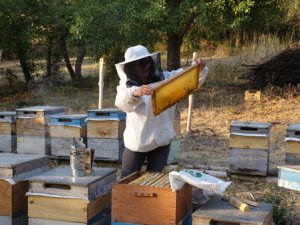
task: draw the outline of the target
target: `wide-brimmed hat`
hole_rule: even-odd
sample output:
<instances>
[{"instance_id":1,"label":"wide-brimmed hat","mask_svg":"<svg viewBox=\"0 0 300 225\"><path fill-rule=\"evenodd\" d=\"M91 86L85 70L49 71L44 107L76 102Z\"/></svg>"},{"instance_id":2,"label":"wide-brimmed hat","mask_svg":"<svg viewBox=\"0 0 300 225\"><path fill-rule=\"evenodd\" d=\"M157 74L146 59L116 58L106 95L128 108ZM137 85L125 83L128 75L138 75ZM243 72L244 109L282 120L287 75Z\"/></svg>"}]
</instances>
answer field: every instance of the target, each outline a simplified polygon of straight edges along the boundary
<instances>
[{"instance_id":1,"label":"wide-brimmed hat","mask_svg":"<svg viewBox=\"0 0 300 225\"><path fill-rule=\"evenodd\" d=\"M137 45L132 47L131 47L127 49L124 55L125 59L125 61L119 63L116 65L120 65L132 62L143 58L151 56L154 56L160 53L156 52L157 53L149 53L146 47L145 47L141 45Z\"/></svg>"}]
</instances>

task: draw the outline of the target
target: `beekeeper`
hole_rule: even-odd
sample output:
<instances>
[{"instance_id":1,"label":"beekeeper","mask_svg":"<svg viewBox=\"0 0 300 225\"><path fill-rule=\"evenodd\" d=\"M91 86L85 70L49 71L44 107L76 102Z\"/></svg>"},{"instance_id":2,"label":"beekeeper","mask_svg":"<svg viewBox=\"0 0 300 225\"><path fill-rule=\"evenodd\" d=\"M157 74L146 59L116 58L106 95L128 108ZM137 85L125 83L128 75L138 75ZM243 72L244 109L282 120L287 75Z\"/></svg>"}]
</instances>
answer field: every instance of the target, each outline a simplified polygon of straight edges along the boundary
<instances>
[{"instance_id":1,"label":"beekeeper","mask_svg":"<svg viewBox=\"0 0 300 225\"><path fill-rule=\"evenodd\" d=\"M147 160L147 171L161 172L166 164L170 148L170 141L175 138L176 134L173 126L174 116L174 111L175 107L171 107L154 117L152 111L152 105L151 96L153 92L153 87L154 83L167 79L183 70L182 68L171 71L162 71L160 63L160 53L149 53L146 47L138 45L127 49L125 53L125 61L115 65L120 79L117 89L117 95L115 101L115 105L121 110L127 113L126 124L126 128L124 132L124 142L125 148L123 154L122 160L121 177L124 177L132 173L141 170L146 158ZM201 72L200 84L203 84L206 78L208 70L203 60L198 62L202 69L204 65L204 68Z\"/></svg>"}]
</instances>

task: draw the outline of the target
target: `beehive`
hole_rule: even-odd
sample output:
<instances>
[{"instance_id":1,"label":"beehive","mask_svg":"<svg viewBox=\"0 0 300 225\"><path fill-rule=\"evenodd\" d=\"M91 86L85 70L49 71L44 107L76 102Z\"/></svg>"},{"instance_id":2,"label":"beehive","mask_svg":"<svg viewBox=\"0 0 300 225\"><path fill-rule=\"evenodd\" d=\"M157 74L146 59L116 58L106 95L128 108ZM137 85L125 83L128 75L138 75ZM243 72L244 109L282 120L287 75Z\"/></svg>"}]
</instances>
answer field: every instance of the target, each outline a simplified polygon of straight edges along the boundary
<instances>
[{"instance_id":1,"label":"beehive","mask_svg":"<svg viewBox=\"0 0 300 225\"><path fill-rule=\"evenodd\" d=\"M51 157L61 157L65 158L70 156L70 147L73 143L73 138L82 139L86 145L87 128L86 121L87 116L84 114L73 114L71 115L63 115L51 116L50 121L50 126L51 148Z\"/></svg>"},{"instance_id":2,"label":"beehive","mask_svg":"<svg viewBox=\"0 0 300 225\"><path fill-rule=\"evenodd\" d=\"M229 151L229 172L235 174L245 174L262 176L266 176L268 171L269 164L270 142L270 133L271 125L270 123L248 122L233 121L230 126Z\"/></svg>"},{"instance_id":3,"label":"beehive","mask_svg":"<svg viewBox=\"0 0 300 225\"><path fill-rule=\"evenodd\" d=\"M192 225L209 225L213 223L225 225L231 225L235 224L246 225L269 225L273 224L272 221L272 205L267 203L260 203L258 207L250 207L249 211L245 213L237 209L232 206L227 202L222 200L219 196L212 196L204 205L200 206L197 210L193 212L192 217Z\"/></svg>"},{"instance_id":4,"label":"beehive","mask_svg":"<svg viewBox=\"0 0 300 225\"><path fill-rule=\"evenodd\" d=\"M300 165L286 165L284 166L279 166L278 169L278 186L293 190L300 191Z\"/></svg>"},{"instance_id":5,"label":"beehive","mask_svg":"<svg viewBox=\"0 0 300 225\"><path fill-rule=\"evenodd\" d=\"M15 152L16 150L16 112L0 112L0 144L1 142L0 148L0 152L9 152L7 153Z\"/></svg>"},{"instance_id":6,"label":"beehive","mask_svg":"<svg viewBox=\"0 0 300 225\"><path fill-rule=\"evenodd\" d=\"M122 179L113 185L112 194L112 222L116 224L127 224L125 223L134 224L144 224L153 225L172 224L176 224L183 219L192 208L192 188L189 184L185 184L181 190L175 192L171 191L168 174L160 173L140 172L136 172Z\"/></svg>"},{"instance_id":7,"label":"beehive","mask_svg":"<svg viewBox=\"0 0 300 225\"><path fill-rule=\"evenodd\" d=\"M292 164L299 165L300 163L300 124L295 124L297 123L293 124L289 124L287 130L284 147L285 147L286 156L285 160L286 164Z\"/></svg>"},{"instance_id":8,"label":"beehive","mask_svg":"<svg viewBox=\"0 0 300 225\"><path fill-rule=\"evenodd\" d=\"M124 147L123 134L126 124L125 125L126 114L118 109L114 109L108 108L109 109L88 110L87 121L87 144L89 148L95 149L95 159L98 160L117 161L121 161Z\"/></svg>"},{"instance_id":9,"label":"beehive","mask_svg":"<svg viewBox=\"0 0 300 225\"><path fill-rule=\"evenodd\" d=\"M17 144L17 152L20 153L31 154L46 155L50 155L50 129L49 124L50 120L50 116L64 113L64 108L60 107L48 106L34 106L32 107L16 109L16 114L17 118L16 122Z\"/></svg>"},{"instance_id":10,"label":"beehive","mask_svg":"<svg viewBox=\"0 0 300 225\"><path fill-rule=\"evenodd\" d=\"M28 183L27 179L31 176L33 176L43 172L48 169L47 164L47 156L37 156L25 154L4 153L0 153L0 220L0 225L4 224L17 225L27 223L27 200L26 193L28 190Z\"/></svg>"},{"instance_id":11,"label":"beehive","mask_svg":"<svg viewBox=\"0 0 300 225\"><path fill-rule=\"evenodd\" d=\"M28 196L28 215L30 218L30 224L38 224L39 221L46 221L46 224L72 224L76 223L81 224L91 224L96 221L98 222L110 212L111 200L111 191L112 185L116 180L116 173L115 169L109 168L94 168L90 176L72 178L71 168L68 166L61 166L29 179L30 185Z\"/></svg>"}]
</instances>

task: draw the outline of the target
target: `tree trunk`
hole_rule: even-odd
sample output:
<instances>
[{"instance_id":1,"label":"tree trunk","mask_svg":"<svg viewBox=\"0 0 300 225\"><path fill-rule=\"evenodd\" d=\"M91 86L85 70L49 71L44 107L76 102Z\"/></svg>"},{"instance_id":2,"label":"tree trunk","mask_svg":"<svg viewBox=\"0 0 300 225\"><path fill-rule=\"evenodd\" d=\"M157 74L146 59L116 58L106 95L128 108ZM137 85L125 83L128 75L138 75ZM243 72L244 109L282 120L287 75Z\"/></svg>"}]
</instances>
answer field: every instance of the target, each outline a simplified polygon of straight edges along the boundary
<instances>
[{"instance_id":1,"label":"tree trunk","mask_svg":"<svg viewBox=\"0 0 300 225\"><path fill-rule=\"evenodd\" d=\"M27 84L33 79L33 77L31 73L30 69L28 65L26 54L26 53L21 43L17 40L16 43L16 45L18 56L22 70L25 80Z\"/></svg>"},{"instance_id":2,"label":"tree trunk","mask_svg":"<svg viewBox=\"0 0 300 225\"><path fill-rule=\"evenodd\" d=\"M169 35L167 39L167 70L172 70L180 68L180 47L182 42L179 34L171 34L173 35Z\"/></svg>"},{"instance_id":3,"label":"tree trunk","mask_svg":"<svg viewBox=\"0 0 300 225\"><path fill-rule=\"evenodd\" d=\"M62 35L61 33L60 40L60 45L62 53L65 63L66 66L72 80L74 80L76 77L75 73L72 67L69 56L67 48L66 39L66 30Z\"/></svg>"},{"instance_id":4,"label":"tree trunk","mask_svg":"<svg viewBox=\"0 0 300 225\"><path fill-rule=\"evenodd\" d=\"M82 73L81 68L82 70L82 65L84 58L84 57L86 53L86 48L84 42L80 45L80 51L78 56L76 60L75 69L75 73L76 79L81 79L82 77Z\"/></svg>"},{"instance_id":5,"label":"tree trunk","mask_svg":"<svg viewBox=\"0 0 300 225\"><path fill-rule=\"evenodd\" d=\"M46 74L47 72L46 76L51 76L52 59L52 48L51 44L48 44L47 47L46 63L46 71L47 69Z\"/></svg>"}]
</instances>

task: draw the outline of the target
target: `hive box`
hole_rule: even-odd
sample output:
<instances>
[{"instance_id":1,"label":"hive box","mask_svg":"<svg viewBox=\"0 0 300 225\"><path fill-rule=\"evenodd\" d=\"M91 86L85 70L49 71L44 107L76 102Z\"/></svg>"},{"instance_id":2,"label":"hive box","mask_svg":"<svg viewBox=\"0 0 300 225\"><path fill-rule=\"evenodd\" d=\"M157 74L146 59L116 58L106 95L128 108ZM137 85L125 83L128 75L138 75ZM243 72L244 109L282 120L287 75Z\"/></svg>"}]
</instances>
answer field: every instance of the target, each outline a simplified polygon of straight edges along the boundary
<instances>
[{"instance_id":1,"label":"hive box","mask_svg":"<svg viewBox=\"0 0 300 225\"><path fill-rule=\"evenodd\" d=\"M188 183L179 191L173 192L168 184L166 187L132 184L131 182L143 176L146 172L136 172L122 179L113 185L112 194L112 222L118 222L122 224L144 224L153 225L172 224L176 224L183 219L186 214L192 210L192 188ZM168 179L167 181L169 185Z\"/></svg>"},{"instance_id":2,"label":"hive box","mask_svg":"<svg viewBox=\"0 0 300 225\"><path fill-rule=\"evenodd\" d=\"M34 107L22 108L16 110L17 115L16 126L17 132L16 130L17 136L17 152L20 153L31 154L46 155L50 155L50 129L49 124L51 115L55 115L64 113L64 108L60 107L48 106L32 106Z\"/></svg>"},{"instance_id":3,"label":"hive box","mask_svg":"<svg viewBox=\"0 0 300 225\"><path fill-rule=\"evenodd\" d=\"M33 176L46 171L48 169L46 156L39 156L9 153L0 153L0 220L0 224L17 224L27 223L27 200L26 193L28 190L28 183L27 179L31 176Z\"/></svg>"},{"instance_id":4,"label":"hive box","mask_svg":"<svg viewBox=\"0 0 300 225\"><path fill-rule=\"evenodd\" d=\"M87 121L87 143L88 147L95 150L95 160L114 161L121 161L124 147L123 137L123 133L125 129L126 123L125 125L126 114L118 109L114 109L108 108L109 109L88 110Z\"/></svg>"},{"instance_id":5,"label":"hive box","mask_svg":"<svg viewBox=\"0 0 300 225\"><path fill-rule=\"evenodd\" d=\"M51 148L51 156L56 157L69 157L70 153L71 145L73 145L73 138L80 139L86 144L87 128L86 120L87 116L84 114L72 114L70 115L63 115L51 116L50 121L50 126Z\"/></svg>"},{"instance_id":6,"label":"hive box","mask_svg":"<svg viewBox=\"0 0 300 225\"><path fill-rule=\"evenodd\" d=\"M284 166L280 166L278 167L279 171L278 176L278 186L293 190L300 191L300 165L286 165Z\"/></svg>"},{"instance_id":7,"label":"hive box","mask_svg":"<svg viewBox=\"0 0 300 225\"><path fill-rule=\"evenodd\" d=\"M7 153L15 152L16 150L16 112L0 112L0 144L1 142L0 148L0 152L9 152Z\"/></svg>"},{"instance_id":8,"label":"hive box","mask_svg":"<svg viewBox=\"0 0 300 225\"><path fill-rule=\"evenodd\" d=\"M300 124L289 124L287 130L286 138L285 139L285 143L284 147L285 147L286 156L285 160L286 164L290 164L299 165L300 163Z\"/></svg>"},{"instance_id":9,"label":"hive box","mask_svg":"<svg viewBox=\"0 0 300 225\"><path fill-rule=\"evenodd\" d=\"M30 218L30 224L39 224L40 221L48 222L44 224L61 224L61 221L65 221L66 224L73 224L77 223L82 224L93 224L93 222L103 219L101 215L105 215L110 211L111 201L111 191L112 185L116 180L116 176L115 169L109 168L94 168L91 175L83 177L72 177L71 167L67 166L61 166L29 179L30 185L28 196L28 215Z\"/></svg>"},{"instance_id":10,"label":"hive box","mask_svg":"<svg viewBox=\"0 0 300 225\"><path fill-rule=\"evenodd\" d=\"M233 121L230 126L229 150L229 172L235 174L246 174L251 175L266 176L268 172L269 163L270 143L270 131L271 125L270 123L248 122Z\"/></svg>"},{"instance_id":11,"label":"hive box","mask_svg":"<svg viewBox=\"0 0 300 225\"><path fill-rule=\"evenodd\" d=\"M235 208L228 203L217 196L212 196L207 203L201 206L195 211L193 212L192 217L192 225L209 225L213 223L225 225L241 224L246 225L269 225L273 224L272 221L272 204L265 203L261 202L259 207L253 207L251 206L248 212L243 212Z\"/></svg>"}]
</instances>

